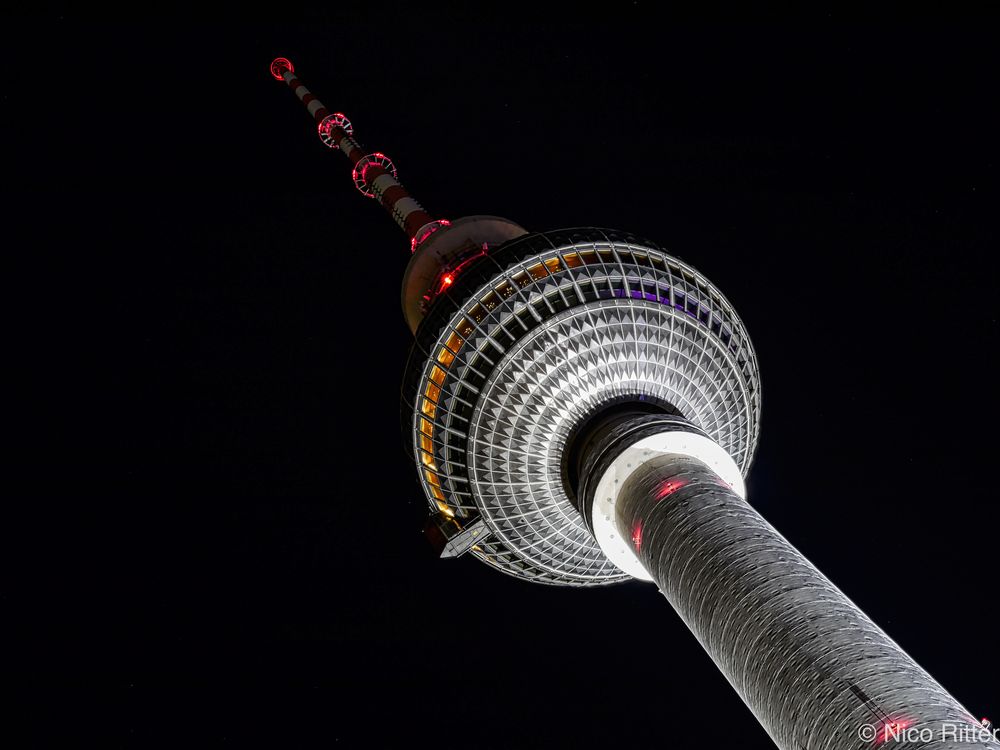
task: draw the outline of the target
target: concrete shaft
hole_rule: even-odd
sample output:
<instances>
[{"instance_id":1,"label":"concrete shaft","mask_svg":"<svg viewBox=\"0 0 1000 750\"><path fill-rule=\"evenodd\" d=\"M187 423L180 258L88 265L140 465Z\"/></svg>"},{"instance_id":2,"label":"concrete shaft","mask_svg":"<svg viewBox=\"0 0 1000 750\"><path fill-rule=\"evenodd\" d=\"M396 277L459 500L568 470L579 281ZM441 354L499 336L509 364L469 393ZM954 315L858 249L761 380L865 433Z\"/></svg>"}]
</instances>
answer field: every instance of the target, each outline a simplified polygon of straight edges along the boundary
<instances>
[{"instance_id":1,"label":"concrete shaft","mask_svg":"<svg viewBox=\"0 0 1000 750\"><path fill-rule=\"evenodd\" d=\"M617 497L617 525L664 594L778 746L786 750L847 750L851 748L1000 748L964 708L750 506L727 487L705 464L685 456L663 455L648 462L625 481Z\"/></svg>"}]
</instances>

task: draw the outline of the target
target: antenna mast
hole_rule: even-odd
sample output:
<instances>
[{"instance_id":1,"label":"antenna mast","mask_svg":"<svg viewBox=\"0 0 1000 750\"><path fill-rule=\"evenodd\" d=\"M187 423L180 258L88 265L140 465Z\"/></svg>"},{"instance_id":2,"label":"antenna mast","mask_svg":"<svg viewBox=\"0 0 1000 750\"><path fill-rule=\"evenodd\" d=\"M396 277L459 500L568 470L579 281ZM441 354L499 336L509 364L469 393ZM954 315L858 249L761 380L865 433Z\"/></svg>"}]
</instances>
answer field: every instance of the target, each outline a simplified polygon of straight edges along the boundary
<instances>
[{"instance_id":1,"label":"antenna mast","mask_svg":"<svg viewBox=\"0 0 1000 750\"><path fill-rule=\"evenodd\" d=\"M331 113L315 95L311 93L295 74L293 65L287 58L277 58L271 63L270 70L275 79L285 82L301 101L316 121L319 138L328 148L341 151L350 161L353 167L352 175L355 185L363 195L377 200L411 239L411 249L441 225L409 193L398 181L397 169L390 158L381 152L368 152L353 138L354 128L349 119L342 113Z\"/></svg>"}]
</instances>

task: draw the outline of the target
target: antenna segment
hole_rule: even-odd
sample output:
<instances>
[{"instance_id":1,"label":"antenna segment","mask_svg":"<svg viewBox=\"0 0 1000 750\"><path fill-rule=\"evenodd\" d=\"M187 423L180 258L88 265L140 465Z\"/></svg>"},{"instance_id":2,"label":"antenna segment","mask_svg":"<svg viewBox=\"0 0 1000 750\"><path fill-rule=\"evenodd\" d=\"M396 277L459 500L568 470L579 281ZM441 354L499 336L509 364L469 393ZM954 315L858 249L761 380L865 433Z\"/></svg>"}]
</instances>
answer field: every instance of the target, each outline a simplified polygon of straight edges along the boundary
<instances>
[{"instance_id":1,"label":"antenna segment","mask_svg":"<svg viewBox=\"0 0 1000 750\"><path fill-rule=\"evenodd\" d=\"M390 158L381 152L368 152L353 138L354 128L349 119L341 112L331 113L315 95L311 93L296 75L293 64L287 58L278 58L271 62L270 70L274 78L287 84L315 119L320 140L327 147L342 152L350 161L353 167L352 175L355 185L363 195L377 200L410 238L412 248L424 238L441 226L441 221L435 220L409 193L399 182L397 169Z\"/></svg>"}]
</instances>

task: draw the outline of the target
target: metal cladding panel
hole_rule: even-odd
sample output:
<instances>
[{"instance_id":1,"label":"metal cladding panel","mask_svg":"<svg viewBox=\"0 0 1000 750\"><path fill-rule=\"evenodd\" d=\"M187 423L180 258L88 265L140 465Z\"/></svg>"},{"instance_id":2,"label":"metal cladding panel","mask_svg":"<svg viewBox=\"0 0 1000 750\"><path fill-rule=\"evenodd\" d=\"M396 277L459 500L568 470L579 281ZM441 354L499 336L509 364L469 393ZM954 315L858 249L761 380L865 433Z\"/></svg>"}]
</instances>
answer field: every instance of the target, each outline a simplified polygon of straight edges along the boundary
<instances>
[{"instance_id":1,"label":"metal cladding panel","mask_svg":"<svg viewBox=\"0 0 1000 750\"><path fill-rule=\"evenodd\" d=\"M786 750L848 750L852 748L1000 748L1000 744L983 735L978 721L751 507L730 490L706 465L688 457L662 456L648 462L624 483L617 497L618 530L627 537L664 594L778 746Z\"/></svg>"}]
</instances>

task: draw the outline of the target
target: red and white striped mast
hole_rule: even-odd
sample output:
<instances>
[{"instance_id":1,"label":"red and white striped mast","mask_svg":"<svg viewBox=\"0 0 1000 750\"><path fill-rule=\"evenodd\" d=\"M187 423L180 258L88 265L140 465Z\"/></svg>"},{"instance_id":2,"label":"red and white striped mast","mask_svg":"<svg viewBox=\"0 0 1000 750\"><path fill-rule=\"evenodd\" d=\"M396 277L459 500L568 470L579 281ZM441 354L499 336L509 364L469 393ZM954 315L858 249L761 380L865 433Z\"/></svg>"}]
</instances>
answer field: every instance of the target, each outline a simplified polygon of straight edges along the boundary
<instances>
[{"instance_id":1,"label":"red and white striped mast","mask_svg":"<svg viewBox=\"0 0 1000 750\"><path fill-rule=\"evenodd\" d=\"M414 331L431 303L450 286L457 274L474 258L485 254L490 248L526 233L522 227L506 219L492 216L473 216L451 221L433 218L399 182L396 167L388 156L380 152L368 152L353 138L354 126L342 112L331 113L302 83L296 75L294 66L287 58L279 57L271 62L270 71L274 78L287 84L315 119L320 140L329 148L341 151L352 163L354 184L363 195L377 199L410 239L412 257L403 277L402 306L408 325Z\"/></svg>"},{"instance_id":2,"label":"red and white striped mast","mask_svg":"<svg viewBox=\"0 0 1000 750\"><path fill-rule=\"evenodd\" d=\"M332 113L306 88L295 74L293 65L287 58L277 58L270 64L271 73L278 80L284 81L302 102L316 121L320 140L329 148L340 151L352 162L354 184L363 195L376 199L410 238L414 250L419 242L448 222L434 219L409 193L398 181L397 169L390 158L381 152L367 152L353 137L354 129L349 119L342 113Z\"/></svg>"}]
</instances>

